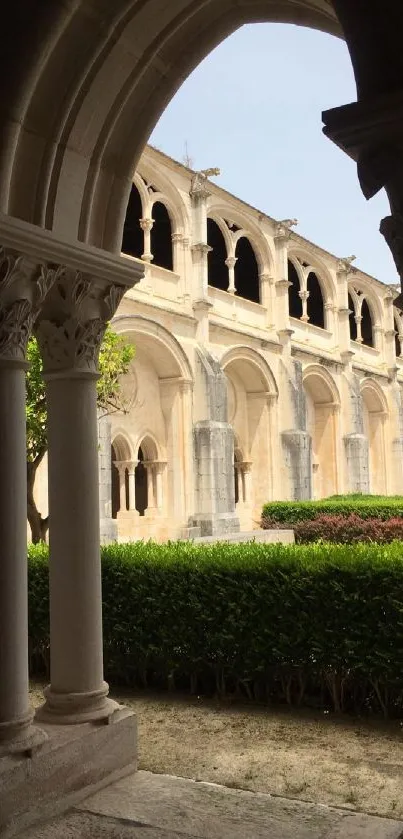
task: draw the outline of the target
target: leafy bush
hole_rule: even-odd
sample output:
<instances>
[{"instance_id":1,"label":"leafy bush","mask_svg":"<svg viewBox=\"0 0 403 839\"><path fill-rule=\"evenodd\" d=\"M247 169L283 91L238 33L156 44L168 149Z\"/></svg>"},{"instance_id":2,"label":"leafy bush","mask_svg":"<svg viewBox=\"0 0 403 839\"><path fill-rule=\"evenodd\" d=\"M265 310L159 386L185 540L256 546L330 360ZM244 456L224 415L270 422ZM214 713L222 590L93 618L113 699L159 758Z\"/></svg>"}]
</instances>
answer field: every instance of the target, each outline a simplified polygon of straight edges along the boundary
<instances>
[{"instance_id":1,"label":"leafy bush","mask_svg":"<svg viewBox=\"0 0 403 839\"><path fill-rule=\"evenodd\" d=\"M263 701L284 701L358 712L370 709L386 713L403 711L403 544L338 546L322 543L311 545L217 544L197 546L191 543L156 544L149 542L104 547L102 554L105 670L111 683L175 687L204 693L233 694ZM31 548L29 558L29 605L31 668L43 667L49 648L46 551Z\"/></svg>"},{"instance_id":2,"label":"leafy bush","mask_svg":"<svg viewBox=\"0 0 403 839\"><path fill-rule=\"evenodd\" d=\"M384 520L403 516L403 496L395 496L348 495L344 496L335 496L317 501L285 501L271 502L264 505L262 513L262 525L265 529L282 525L293 527L297 522L311 520L320 515L334 515L347 516L354 514L362 519L373 518Z\"/></svg>"},{"instance_id":3,"label":"leafy bush","mask_svg":"<svg viewBox=\"0 0 403 839\"><path fill-rule=\"evenodd\" d=\"M351 514L347 516L321 514L311 520L297 522L294 526L294 531L296 542L301 544L315 542L320 540L346 544L361 542L389 543L397 540L403 540L403 518L395 517L385 521L378 518L369 518L365 519L356 514Z\"/></svg>"}]
</instances>

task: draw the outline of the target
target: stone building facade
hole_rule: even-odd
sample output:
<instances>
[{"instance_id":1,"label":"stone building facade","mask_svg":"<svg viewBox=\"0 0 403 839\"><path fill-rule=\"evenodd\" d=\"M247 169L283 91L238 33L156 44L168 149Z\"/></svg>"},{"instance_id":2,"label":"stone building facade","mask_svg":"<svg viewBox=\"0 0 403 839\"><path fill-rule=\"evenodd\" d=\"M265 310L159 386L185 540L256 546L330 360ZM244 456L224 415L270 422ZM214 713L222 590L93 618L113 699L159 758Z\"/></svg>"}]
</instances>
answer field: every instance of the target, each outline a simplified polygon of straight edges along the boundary
<instances>
[{"instance_id":1,"label":"stone building facade","mask_svg":"<svg viewBox=\"0 0 403 839\"><path fill-rule=\"evenodd\" d=\"M354 268L354 258L338 258L298 235L295 220L276 221L219 188L210 178L217 172L196 173L148 146L134 176L121 249L128 261L142 262L145 277L125 295L113 320L113 328L135 344L136 354L123 384L125 411L100 420L100 472L101 526L104 540L164 539L223 533L258 528L263 502L272 499L309 499L347 492L403 493L403 317L394 304L398 291ZM37 488L42 510L46 505L45 463Z\"/></svg>"}]
</instances>

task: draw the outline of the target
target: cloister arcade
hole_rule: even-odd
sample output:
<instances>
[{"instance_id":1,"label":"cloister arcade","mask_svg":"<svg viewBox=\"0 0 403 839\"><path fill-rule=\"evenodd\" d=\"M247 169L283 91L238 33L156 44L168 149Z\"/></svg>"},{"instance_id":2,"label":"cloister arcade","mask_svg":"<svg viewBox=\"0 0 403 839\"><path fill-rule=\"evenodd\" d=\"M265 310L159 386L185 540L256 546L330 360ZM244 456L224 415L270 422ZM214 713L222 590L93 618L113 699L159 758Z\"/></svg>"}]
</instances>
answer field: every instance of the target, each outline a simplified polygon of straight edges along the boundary
<instances>
[{"instance_id":1,"label":"cloister arcade","mask_svg":"<svg viewBox=\"0 0 403 839\"><path fill-rule=\"evenodd\" d=\"M236 528L233 430L226 416L226 379L220 361L236 343L262 355L278 387L271 444L281 458L267 491L283 498L312 494L312 434L316 454L322 442L320 427L337 434L342 453L338 488L368 489L368 462L379 474L379 487L401 492L402 421L401 412L402 361L395 351L395 322L402 301L396 291L353 269L349 259L336 260L318 248L332 277L334 295L328 298L321 270L298 291L312 295L310 307L290 316L287 262L290 243L305 251L308 267L316 251L285 223L264 218L265 234L257 233L259 213L230 197L220 196L203 173L188 173L149 150L139 165L145 142L163 109L186 76L211 49L245 22L279 21L311 26L346 38L356 79L357 101L323 113L324 133L356 162L360 186L367 199L385 187L392 210L380 225L402 277L403 199L401 168L402 49L403 10L397 0L354 2L350 0L195 0L102 3L98 0L40 3L15 0L5 15L0 54L0 298L0 473L3 487L0 520L0 750L3 761L15 761L9 796L0 813L0 826L23 811L26 822L56 793L74 796L91 777L97 784L135 764L134 721L111 701L103 675L96 385L98 352L105 324L120 310L114 325L135 335L138 357L157 401L143 423L137 402L138 426L131 441L126 415L119 418L134 463L152 439L165 472L167 521ZM42 350L48 407L48 487L50 518L50 627L51 681L34 722L28 694L28 669L24 372L26 340L34 328ZM208 285L207 219L210 212L239 226L253 250L259 273L259 293L246 300L248 281L228 265L228 290ZM146 183L154 214L142 204L144 249L140 257L138 232L133 254L121 256L122 234L134 169L148 168ZM311 364L325 366L341 397L338 421L319 423L331 389L313 397L308 430L303 371ZM51 775L52 751L61 728L67 772ZM228 375L247 395L244 366L228 363ZM150 220L163 232L165 247L157 245ZM166 181L176 180L177 202L167 195ZM312 399L318 382L306 375L306 391ZM326 315L315 324L321 290ZM248 418L248 446L259 411ZM171 230L172 257L168 259L168 217ZM154 167L166 183L155 187ZM152 247L162 267L151 261ZM228 209L217 214L220 200ZM155 418L159 433L148 426ZM232 259L241 259L241 245Z\"/></svg>"}]
</instances>

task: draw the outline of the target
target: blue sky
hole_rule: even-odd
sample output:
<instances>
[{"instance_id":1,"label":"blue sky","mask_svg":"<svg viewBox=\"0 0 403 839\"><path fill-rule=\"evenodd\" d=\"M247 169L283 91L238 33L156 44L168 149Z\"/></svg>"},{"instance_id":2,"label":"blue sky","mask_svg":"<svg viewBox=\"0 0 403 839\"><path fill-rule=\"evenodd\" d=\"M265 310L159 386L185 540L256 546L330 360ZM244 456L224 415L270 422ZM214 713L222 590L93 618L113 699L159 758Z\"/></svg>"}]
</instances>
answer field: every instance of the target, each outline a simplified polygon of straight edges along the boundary
<instances>
[{"instance_id":1,"label":"blue sky","mask_svg":"<svg viewBox=\"0 0 403 839\"><path fill-rule=\"evenodd\" d=\"M183 161L186 146L194 168L221 167L221 176L214 180L223 187L274 218L298 218L298 233L339 256L357 255L356 265L384 282L395 283L398 279L390 252L378 230L380 219L390 211L384 191L367 203L360 191L355 164L322 134L321 111L356 100L354 79L348 52L344 43L333 37L301 27L275 24L255 24L241 28L211 53L184 83L162 116L149 141L175 159Z\"/></svg>"}]
</instances>

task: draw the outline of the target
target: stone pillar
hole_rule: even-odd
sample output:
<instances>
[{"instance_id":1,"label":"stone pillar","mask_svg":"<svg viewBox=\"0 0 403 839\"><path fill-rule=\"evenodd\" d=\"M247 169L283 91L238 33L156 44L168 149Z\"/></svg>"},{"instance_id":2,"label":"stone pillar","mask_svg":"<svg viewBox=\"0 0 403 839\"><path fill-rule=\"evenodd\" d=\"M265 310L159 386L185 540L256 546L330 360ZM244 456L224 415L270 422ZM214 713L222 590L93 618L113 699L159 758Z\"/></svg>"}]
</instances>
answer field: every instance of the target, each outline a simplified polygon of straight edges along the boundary
<instances>
[{"instance_id":1,"label":"stone pillar","mask_svg":"<svg viewBox=\"0 0 403 839\"><path fill-rule=\"evenodd\" d=\"M0 248L0 403L0 540L1 550L0 573L0 756L9 753L28 752L44 741L46 735L32 725L33 713L29 703L28 686L28 604L27 581L27 524L26 442L25 392L26 348L35 317L56 275L55 271L8 248Z\"/></svg>"},{"instance_id":2,"label":"stone pillar","mask_svg":"<svg viewBox=\"0 0 403 839\"><path fill-rule=\"evenodd\" d=\"M163 511L164 502L163 491L163 474L167 463L160 461L161 462L155 461L153 465L155 477L155 505L158 511L161 512Z\"/></svg>"},{"instance_id":3,"label":"stone pillar","mask_svg":"<svg viewBox=\"0 0 403 839\"><path fill-rule=\"evenodd\" d=\"M144 514L148 517L154 515L156 506L155 479L153 465L153 461L144 461L144 467L146 468L147 486L147 508Z\"/></svg>"},{"instance_id":4,"label":"stone pillar","mask_svg":"<svg viewBox=\"0 0 403 839\"><path fill-rule=\"evenodd\" d=\"M144 251L141 257L144 262L150 263L153 259L153 255L151 251L151 232L154 222L153 218L141 218L140 221L140 226L144 233Z\"/></svg>"},{"instance_id":5,"label":"stone pillar","mask_svg":"<svg viewBox=\"0 0 403 839\"><path fill-rule=\"evenodd\" d=\"M229 282L227 291L232 294L235 294L236 290L235 283L235 266L238 259L234 256L230 256L224 261L228 269Z\"/></svg>"},{"instance_id":6,"label":"stone pillar","mask_svg":"<svg viewBox=\"0 0 403 839\"><path fill-rule=\"evenodd\" d=\"M102 545L117 541L117 524L116 520L112 518L112 483L111 470L112 466L111 455L111 425L109 417L104 415L98 415L98 422L99 462L99 485L100 507L100 536Z\"/></svg>"},{"instance_id":7,"label":"stone pillar","mask_svg":"<svg viewBox=\"0 0 403 839\"><path fill-rule=\"evenodd\" d=\"M217 536L239 531L239 520L235 512L234 469L234 436L232 427L227 421L227 387L225 375L216 359L205 351L197 350L196 359L199 370L196 380L200 389L197 407L200 413L193 427L195 486L195 512L190 521L190 526L199 528L202 536Z\"/></svg>"},{"instance_id":8,"label":"stone pillar","mask_svg":"<svg viewBox=\"0 0 403 839\"><path fill-rule=\"evenodd\" d=\"M108 686L103 679L102 615L98 478L97 396L96 390L98 353L106 324L116 309L126 288L71 269L65 269L57 279L42 311L36 329L42 353L47 391L48 421L49 506L51 683L45 690L45 705L38 711L37 718L56 723L80 723L110 718L118 705L108 698Z\"/></svg>"},{"instance_id":9,"label":"stone pillar","mask_svg":"<svg viewBox=\"0 0 403 839\"><path fill-rule=\"evenodd\" d=\"M129 510L132 512L136 510L136 495L135 474L135 470L139 461L132 461L127 463L128 475L129 502Z\"/></svg>"},{"instance_id":10,"label":"stone pillar","mask_svg":"<svg viewBox=\"0 0 403 839\"><path fill-rule=\"evenodd\" d=\"M348 478L349 482L349 492L369 493L369 451L368 440L364 432L363 402L360 387L360 382L358 377L350 371L347 375L349 388L350 400L350 424L351 432L344 436L344 443Z\"/></svg>"},{"instance_id":11,"label":"stone pillar","mask_svg":"<svg viewBox=\"0 0 403 839\"><path fill-rule=\"evenodd\" d=\"M285 492L291 500L306 500L312 497L312 442L311 437L307 430L306 401L302 377L302 365L297 359L291 358L282 362L281 367L282 388L279 390L282 394L283 409L288 408L286 414L288 426L282 431L281 436L284 460L286 482Z\"/></svg>"},{"instance_id":12,"label":"stone pillar","mask_svg":"<svg viewBox=\"0 0 403 839\"><path fill-rule=\"evenodd\" d=\"M276 313L275 300L275 285L273 276L269 273L264 272L259 275L260 289L260 299L261 305L267 310L267 328L271 329L275 328Z\"/></svg>"},{"instance_id":13,"label":"stone pillar","mask_svg":"<svg viewBox=\"0 0 403 839\"><path fill-rule=\"evenodd\" d=\"M291 228L298 222L295 220L286 220L277 224L276 233L274 239L276 251L276 292L277 296L276 303L276 325L280 340L287 354L289 354L291 349L291 338L293 333L290 328L289 307L288 291L289 287L288 274L288 242L292 234Z\"/></svg>"},{"instance_id":14,"label":"stone pillar","mask_svg":"<svg viewBox=\"0 0 403 839\"><path fill-rule=\"evenodd\" d=\"M119 513L122 513L126 511L126 470L127 464L123 461L114 461L114 464L118 471L119 475L119 494L120 500Z\"/></svg>"}]
</instances>

